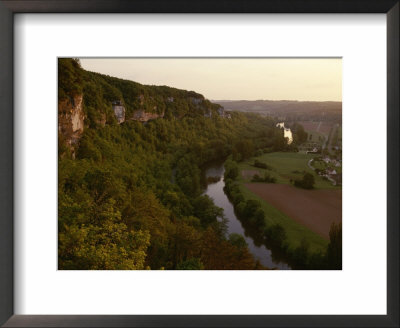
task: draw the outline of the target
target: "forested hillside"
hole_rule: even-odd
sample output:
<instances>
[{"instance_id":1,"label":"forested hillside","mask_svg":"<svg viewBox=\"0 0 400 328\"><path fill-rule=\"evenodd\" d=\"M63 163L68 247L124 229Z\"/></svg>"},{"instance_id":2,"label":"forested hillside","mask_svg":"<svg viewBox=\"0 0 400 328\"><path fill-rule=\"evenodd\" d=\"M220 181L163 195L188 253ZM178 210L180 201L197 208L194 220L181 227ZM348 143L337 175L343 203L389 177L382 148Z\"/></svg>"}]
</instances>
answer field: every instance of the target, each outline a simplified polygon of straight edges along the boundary
<instances>
[{"instance_id":1,"label":"forested hillside","mask_svg":"<svg viewBox=\"0 0 400 328\"><path fill-rule=\"evenodd\" d=\"M262 149L278 151L288 149L283 134L270 119L243 113L225 113L220 105L212 103L196 92L176 89L164 86L150 86L86 71L81 68L78 60L59 59L59 170L58 191L59 269L251 269L262 268L249 252L245 243L236 236L226 236L224 221L220 219L222 212L209 197L203 195L202 170L209 162L225 160L230 155L237 160L249 158ZM122 109L118 112L112 108L116 103Z\"/></svg>"}]
</instances>

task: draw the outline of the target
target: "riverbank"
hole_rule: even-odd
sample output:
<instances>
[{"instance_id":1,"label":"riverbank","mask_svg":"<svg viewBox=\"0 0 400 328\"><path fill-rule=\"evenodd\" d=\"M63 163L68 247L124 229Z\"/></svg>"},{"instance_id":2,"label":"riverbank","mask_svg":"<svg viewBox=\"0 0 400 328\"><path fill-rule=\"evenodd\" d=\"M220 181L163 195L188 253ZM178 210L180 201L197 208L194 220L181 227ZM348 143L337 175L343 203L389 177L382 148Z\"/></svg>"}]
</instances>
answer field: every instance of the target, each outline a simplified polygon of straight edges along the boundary
<instances>
[{"instance_id":1,"label":"riverbank","mask_svg":"<svg viewBox=\"0 0 400 328\"><path fill-rule=\"evenodd\" d=\"M236 215L233 204L230 201L224 191L225 184L224 175L225 170L223 162L209 166L205 171L205 179L207 182L207 177L220 177L221 179L217 182L209 182L204 193L204 194L209 196L213 200L215 205L223 209L227 225L227 235L234 233L243 236L252 255L264 266L271 269L277 268L275 269L285 270L290 269L290 266L283 260L278 252L274 252L263 244L263 240L259 238L255 232L249 227L245 227Z\"/></svg>"}]
</instances>

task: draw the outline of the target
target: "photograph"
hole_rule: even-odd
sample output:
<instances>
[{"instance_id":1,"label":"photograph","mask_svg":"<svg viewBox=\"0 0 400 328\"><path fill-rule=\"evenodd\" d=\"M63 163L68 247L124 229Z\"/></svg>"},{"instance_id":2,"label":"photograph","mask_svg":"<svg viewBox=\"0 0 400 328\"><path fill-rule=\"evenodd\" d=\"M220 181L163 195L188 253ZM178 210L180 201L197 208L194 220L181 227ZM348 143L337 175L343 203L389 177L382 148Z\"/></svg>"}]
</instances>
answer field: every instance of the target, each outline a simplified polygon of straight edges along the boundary
<instances>
[{"instance_id":1,"label":"photograph","mask_svg":"<svg viewBox=\"0 0 400 328\"><path fill-rule=\"evenodd\" d=\"M58 71L58 159L58 270L342 270L342 62L342 58L194 57L83 57L65 58L59 57L56 62Z\"/></svg>"}]
</instances>

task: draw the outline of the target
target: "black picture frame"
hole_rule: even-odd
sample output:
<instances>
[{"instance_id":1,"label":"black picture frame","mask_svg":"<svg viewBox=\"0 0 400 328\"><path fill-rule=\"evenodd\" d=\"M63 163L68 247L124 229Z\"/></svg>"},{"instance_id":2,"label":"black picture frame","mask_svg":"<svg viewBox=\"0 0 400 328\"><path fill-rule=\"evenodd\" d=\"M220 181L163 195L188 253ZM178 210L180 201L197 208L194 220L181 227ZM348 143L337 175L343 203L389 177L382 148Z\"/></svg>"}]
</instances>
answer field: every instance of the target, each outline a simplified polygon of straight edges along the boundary
<instances>
[{"instance_id":1,"label":"black picture frame","mask_svg":"<svg viewBox=\"0 0 400 328\"><path fill-rule=\"evenodd\" d=\"M199 0L195 1L175 0L91 0L37 0L20 1L16 0L0 0L0 157L0 323L6 327L159 327L163 326L190 327L204 326L209 327L317 327L399 327L399 138L399 0L272 0L268 1L254 0ZM386 13L387 19L387 213L387 315L293 315L289 316L275 315L236 316L222 315L205 316L201 315L189 316L169 315L151 316L135 315L102 316L74 315L14 315L13 280L13 210L14 190L13 186L14 166L13 125L18 123L13 120L13 22L15 13Z\"/></svg>"}]
</instances>

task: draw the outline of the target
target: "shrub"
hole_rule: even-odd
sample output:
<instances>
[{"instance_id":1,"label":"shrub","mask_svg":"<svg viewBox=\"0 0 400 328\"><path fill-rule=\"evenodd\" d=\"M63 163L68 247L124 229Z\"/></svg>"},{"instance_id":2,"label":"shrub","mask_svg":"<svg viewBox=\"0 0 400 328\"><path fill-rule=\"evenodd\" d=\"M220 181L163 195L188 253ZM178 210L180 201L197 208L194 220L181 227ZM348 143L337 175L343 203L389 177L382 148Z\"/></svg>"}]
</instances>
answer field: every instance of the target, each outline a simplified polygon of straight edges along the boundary
<instances>
[{"instance_id":1,"label":"shrub","mask_svg":"<svg viewBox=\"0 0 400 328\"><path fill-rule=\"evenodd\" d=\"M264 152L260 149L256 151L255 156L257 156L257 157L262 155L263 153Z\"/></svg>"},{"instance_id":2,"label":"shrub","mask_svg":"<svg viewBox=\"0 0 400 328\"><path fill-rule=\"evenodd\" d=\"M235 180L237 177L239 173L239 169L237 163L231 160L229 160L225 162L225 169L224 178L226 179L230 179Z\"/></svg>"},{"instance_id":3,"label":"shrub","mask_svg":"<svg viewBox=\"0 0 400 328\"><path fill-rule=\"evenodd\" d=\"M257 209L259 209L261 208L261 204L259 201L255 200L247 200L243 215L247 218L251 218L256 213Z\"/></svg>"},{"instance_id":4,"label":"shrub","mask_svg":"<svg viewBox=\"0 0 400 328\"><path fill-rule=\"evenodd\" d=\"M267 169L271 169L272 168L265 163L261 162L257 160L255 160L253 166L259 168Z\"/></svg>"},{"instance_id":5,"label":"shrub","mask_svg":"<svg viewBox=\"0 0 400 328\"><path fill-rule=\"evenodd\" d=\"M239 203L244 201L245 200L243 195L239 192L233 192L230 196L231 199L234 205L239 204Z\"/></svg>"},{"instance_id":6,"label":"shrub","mask_svg":"<svg viewBox=\"0 0 400 328\"><path fill-rule=\"evenodd\" d=\"M260 208L259 208L255 211L252 222L253 221L256 226L257 224L257 228L261 230L265 228L265 215L264 211Z\"/></svg>"},{"instance_id":7,"label":"shrub","mask_svg":"<svg viewBox=\"0 0 400 328\"><path fill-rule=\"evenodd\" d=\"M270 176L267 172L263 175L265 176L262 178L257 174L254 175L251 181L252 182L259 182L272 183L276 183L276 178L272 176Z\"/></svg>"},{"instance_id":8,"label":"shrub","mask_svg":"<svg viewBox=\"0 0 400 328\"><path fill-rule=\"evenodd\" d=\"M279 224L276 224L269 227L265 230L265 237L268 241L277 246L282 246L285 241L286 241L287 237L285 229Z\"/></svg>"},{"instance_id":9,"label":"shrub","mask_svg":"<svg viewBox=\"0 0 400 328\"><path fill-rule=\"evenodd\" d=\"M313 189L315 182L314 176L313 175L309 173L305 173L302 179L303 180L295 180L294 184L297 188L298 187L305 189Z\"/></svg>"},{"instance_id":10,"label":"shrub","mask_svg":"<svg viewBox=\"0 0 400 328\"><path fill-rule=\"evenodd\" d=\"M243 200L242 202L239 202L236 207L236 210L239 216L243 216L245 211L246 204Z\"/></svg>"},{"instance_id":11,"label":"shrub","mask_svg":"<svg viewBox=\"0 0 400 328\"><path fill-rule=\"evenodd\" d=\"M203 264L199 258L191 258L181 262L178 264L176 269L179 270L202 270L204 269L204 265Z\"/></svg>"},{"instance_id":12,"label":"shrub","mask_svg":"<svg viewBox=\"0 0 400 328\"><path fill-rule=\"evenodd\" d=\"M235 233L233 233L229 235L229 242L236 247L240 249L248 248L246 247L248 246L243 236L239 234Z\"/></svg>"},{"instance_id":13,"label":"shrub","mask_svg":"<svg viewBox=\"0 0 400 328\"><path fill-rule=\"evenodd\" d=\"M257 174L255 174L251 180L251 182L262 182L262 178Z\"/></svg>"}]
</instances>

